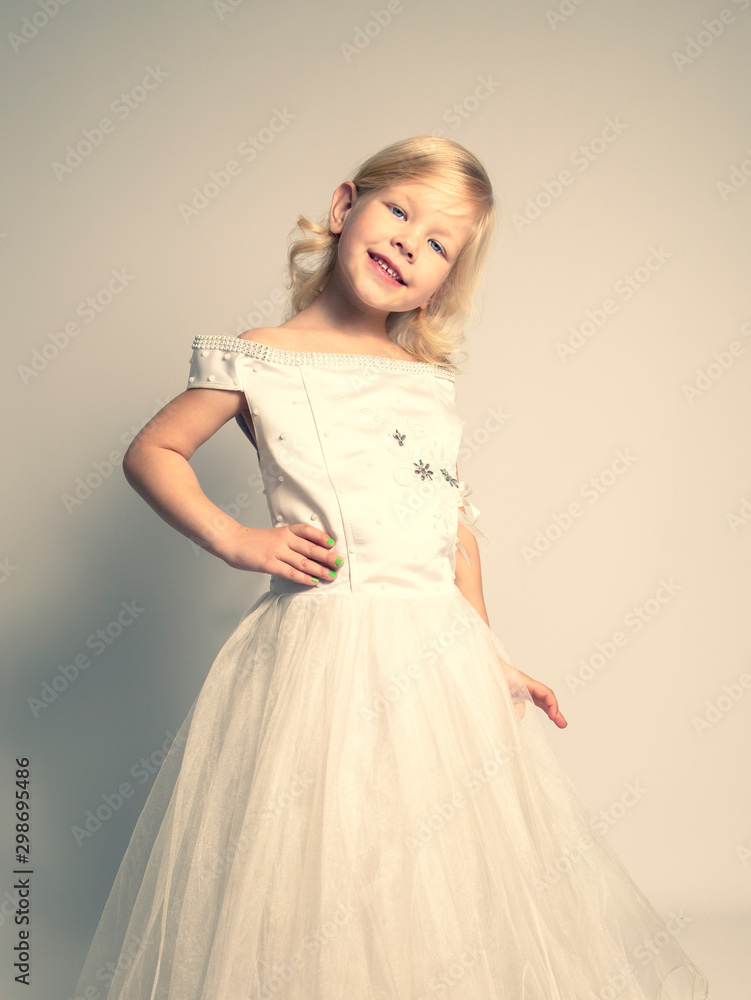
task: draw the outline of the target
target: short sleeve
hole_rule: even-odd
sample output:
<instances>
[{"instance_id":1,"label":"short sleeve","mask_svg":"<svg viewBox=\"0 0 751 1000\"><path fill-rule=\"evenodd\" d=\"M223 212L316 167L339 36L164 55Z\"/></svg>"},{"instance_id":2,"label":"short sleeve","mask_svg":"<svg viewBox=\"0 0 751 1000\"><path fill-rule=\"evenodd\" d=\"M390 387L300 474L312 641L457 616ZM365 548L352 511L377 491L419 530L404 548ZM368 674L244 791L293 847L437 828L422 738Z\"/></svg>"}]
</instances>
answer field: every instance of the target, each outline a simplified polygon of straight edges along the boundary
<instances>
[{"instance_id":1,"label":"short sleeve","mask_svg":"<svg viewBox=\"0 0 751 1000\"><path fill-rule=\"evenodd\" d=\"M223 337L219 338L202 335L195 338L192 345L193 351L190 360L190 370L187 388L209 388L244 391L240 366L245 356L239 346L233 343L234 338ZM237 424L257 452L258 445L241 413L234 417Z\"/></svg>"},{"instance_id":2,"label":"short sleeve","mask_svg":"<svg viewBox=\"0 0 751 1000\"><path fill-rule=\"evenodd\" d=\"M219 339L206 336L197 336L192 343L193 350L190 360L190 369L187 388L212 388L230 390L243 390L239 369L239 363L243 356L237 349L227 349L223 347L211 346L212 341Z\"/></svg>"}]
</instances>

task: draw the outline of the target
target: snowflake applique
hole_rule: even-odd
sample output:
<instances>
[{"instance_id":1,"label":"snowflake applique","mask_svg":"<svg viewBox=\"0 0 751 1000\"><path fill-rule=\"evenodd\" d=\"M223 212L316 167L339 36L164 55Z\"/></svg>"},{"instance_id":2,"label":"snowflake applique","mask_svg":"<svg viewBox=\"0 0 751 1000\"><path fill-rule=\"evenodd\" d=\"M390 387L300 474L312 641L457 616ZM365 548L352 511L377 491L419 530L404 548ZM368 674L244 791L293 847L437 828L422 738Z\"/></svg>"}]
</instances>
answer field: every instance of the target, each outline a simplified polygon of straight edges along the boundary
<instances>
[{"instance_id":1,"label":"snowflake applique","mask_svg":"<svg viewBox=\"0 0 751 1000\"><path fill-rule=\"evenodd\" d=\"M404 441L406 437L406 434L401 434L396 428L392 438L396 440L400 447L403 447Z\"/></svg>"},{"instance_id":2,"label":"snowflake applique","mask_svg":"<svg viewBox=\"0 0 751 1000\"><path fill-rule=\"evenodd\" d=\"M422 480L429 478L432 482L433 472L430 468L429 463L423 463L423 459L419 459L418 462L413 462L415 474L420 476Z\"/></svg>"},{"instance_id":3,"label":"snowflake applique","mask_svg":"<svg viewBox=\"0 0 751 1000\"><path fill-rule=\"evenodd\" d=\"M458 481L445 469L441 468L441 472L448 483L452 486L458 488Z\"/></svg>"}]
</instances>

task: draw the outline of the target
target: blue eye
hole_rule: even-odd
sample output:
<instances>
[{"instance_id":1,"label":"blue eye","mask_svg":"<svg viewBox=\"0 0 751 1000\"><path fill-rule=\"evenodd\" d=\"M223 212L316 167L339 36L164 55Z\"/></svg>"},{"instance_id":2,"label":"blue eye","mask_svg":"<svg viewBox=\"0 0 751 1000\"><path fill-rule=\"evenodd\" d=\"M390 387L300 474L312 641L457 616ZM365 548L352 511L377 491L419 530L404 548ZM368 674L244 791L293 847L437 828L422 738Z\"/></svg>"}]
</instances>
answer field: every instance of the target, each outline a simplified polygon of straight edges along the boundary
<instances>
[{"instance_id":1,"label":"blue eye","mask_svg":"<svg viewBox=\"0 0 751 1000\"><path fill-rule=\"evenodd\" d=\"M401 213L401 218L406 218L404 211L396 205L392 205L390 208L392 212L396 211ZM445 252L444 250L438 241L432 239L428 242L435 244L437 247L439 252L445 256Z\"/></svg>"}]
</instances>

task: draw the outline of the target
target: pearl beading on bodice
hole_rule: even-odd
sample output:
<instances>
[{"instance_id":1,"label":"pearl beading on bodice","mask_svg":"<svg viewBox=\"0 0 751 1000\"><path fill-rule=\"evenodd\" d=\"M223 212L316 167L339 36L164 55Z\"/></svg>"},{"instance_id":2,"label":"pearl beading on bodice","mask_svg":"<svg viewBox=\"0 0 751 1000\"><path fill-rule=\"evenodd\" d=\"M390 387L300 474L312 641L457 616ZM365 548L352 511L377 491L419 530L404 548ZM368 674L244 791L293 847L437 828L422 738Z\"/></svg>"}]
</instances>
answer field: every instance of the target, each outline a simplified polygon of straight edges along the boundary
<instances>
[{"instance_id":1,"label":"pearl beading on bodice","mask_svg":"<svg viewBox=\"0 0 751 1000\"><path fill-rule=\"evenodd\" d=\"M242 391L252 414L260 473L273 525L316 522L337 539L346 558L335 581L327 583L326 593L426 594L451 591L454 585L454 549L469 557L457 534L459 521L479 538L483 536L476 523L479 512L468 499L469 485L458 479L456 464L463 424L455 405L455 372L438 365L370 355L288 351L241 338L199 335L194 339L188 388L210 388ZM272 574L269 588L276 593L309 593L312 588Z\"/></svg>"}]
</instances>

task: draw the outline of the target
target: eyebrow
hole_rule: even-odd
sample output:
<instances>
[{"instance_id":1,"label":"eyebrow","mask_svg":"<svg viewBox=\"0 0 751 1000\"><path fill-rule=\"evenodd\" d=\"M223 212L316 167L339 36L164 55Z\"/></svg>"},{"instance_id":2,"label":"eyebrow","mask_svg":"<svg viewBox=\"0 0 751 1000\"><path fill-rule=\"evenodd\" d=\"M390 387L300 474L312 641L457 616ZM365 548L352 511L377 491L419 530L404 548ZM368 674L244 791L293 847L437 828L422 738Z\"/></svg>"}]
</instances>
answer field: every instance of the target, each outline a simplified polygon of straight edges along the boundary
<instances>
[{"instance_id":1,"label":"eyebrow","mask_svg":"<svg viewBox=\"0 0 751 1000\"><path fill-rule=\"evenodd\" d=\"M414 206L414 202L409 197L409 196L395 188L393 197L406 202L410 207ZM438 227L434 228L434 232L438 233L446 237L455 242L456 242L456 238L455 234L445 229Z\"/></svg>"}]
</instances>

